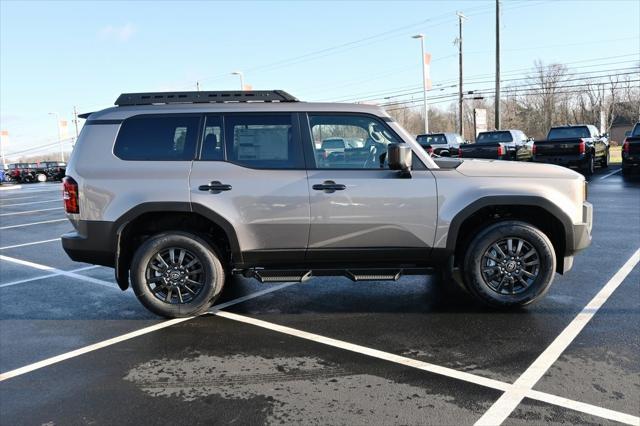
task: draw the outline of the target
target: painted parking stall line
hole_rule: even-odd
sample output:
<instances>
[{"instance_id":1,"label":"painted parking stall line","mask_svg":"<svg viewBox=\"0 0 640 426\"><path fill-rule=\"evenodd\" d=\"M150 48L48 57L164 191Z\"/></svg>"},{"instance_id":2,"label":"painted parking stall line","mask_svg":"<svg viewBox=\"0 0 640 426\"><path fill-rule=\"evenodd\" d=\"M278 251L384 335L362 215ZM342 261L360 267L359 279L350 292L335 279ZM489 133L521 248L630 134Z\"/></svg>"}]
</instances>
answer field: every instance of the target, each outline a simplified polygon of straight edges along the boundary
<instances>
[{"instance_id":1,"label":"painted parking stall line","mask_svg":"<svg viewBox=\"0 0 640 426\"><path fill-rule=\"evenodd\" d=\"M186 317L166 321L109 339L65 353L16 369L2 373L0 373L0 382L58 363L73 358L128 340L188 321L197 317ZM209 312L215 312L219 309L225 308L281 289L298 283L284 283L241 297L213 307Z\"/></svg>"},{"instance_id":2,"label":"painted parking stall line","mask_svg":"<svg viewBox=\"0 0 640 426\"><path fill-rule=\"evenodd\" d=\"M53 273L49 274L43 275L31 278L14 281L7 283L0 284L0 288L8 287L16 285L40 280L65 275L61 273ZM65 272L69 273L73 273L100 268L100 266L92 265L71 270Z\"/></svg>"},{"instance_id":3,"label":"painted parking stall line","mask_svg":"<svg viewBox=\"0 0 640 426\"><path fill-rule=\"evenodd\" d=\"M640 249L638 249L594 297L562 332L512 385L475 424L479 426L486 425L499 425L503 423L556 361L618 287L640 261Z\"/></svg>"},{"instance_id":4,"label":"painted parking stall line","mask_svg":"<svg viewBox=\"0 0 640 426\"><path fill-rule=\"evenodd\" d=\"M6 213L1 213L0 216L7 216L20 215L37 213L64 209L64 207L53 207L55 208L38 209L34 210L22 211Z\"/></svg>"},{"instance_id":5,"label":"painted parking stall line","mask_svg":"<svg viewBox=\"0 0 640 426\"><path fill-rule=\"evenodd\" d=\"M38 241L25 243L12 245L1 247L0 246L0 250L4 250L23 247L42 244L59 241L62 240L59 238L56 238L52 239Z\"/></svg>"},{"instance_id":6,"label":"painted parking stall line","mask_svg":"<svg viewBox=\"0 0 640 426\"><path fill-rule=\"evenodd\" d=\"M29 205L40 204L56 202L62 202L62 198L58 198L54 199L48 200L29 202L23 203L1 204L0 203L0 208L7 207L18 206Z\"/></svg>"},{"instance_id":7,"label":"painted parking stall line","mask_svg":"<svg viewBox=\"0 0 640 426\"><path fill-rule=\"evenodd\" d=\"M67 277L85 281L100 285L116 290L121 290L114 283L85 276L68 271L61 270L56 268L40 264L19 259L3 255L0 255L0 260L2 260L29 267L50 272L59 275L67 276Z\"/></svg>"},{"instance_id":8,"label":"painted parking stall line","mask_svg":"<svg viewBox=\"0 0 640 426\"><path fill-rule=\"evenodd\" d=\"M621 170L622 169L618 169L611 172L599 178L601 180L603 180L611 176L620 172Z\"/></svg>"},{"instance_id":9,"label":"painted parking stall line","mask_svg":"<svg viewBox=\"0 0 640 426\"><path fill-rule=\"evenodd\" d=\"M228 312L220 311L214 314L224 318L264 328L273 331L304 339L360 354L366 355L405 366L418 369L432 373L501 391L506 391L512 388L511 384L477 375L421 361L343 341L260 320ZM639 417L572 400L554 395L528 389L525 393L526 397L562 407L571 409L600 417L633 425L637 425L640 421Z\"/></svg>"},{"instance_id":10,"label":"painted parking stall line","mask_svg":"<svg viewBox=\"0 0 640 426\"><path fill-rule=\"evenodd\" d=\"M59 219L44 221L35 222L23 224L13 225L8 226L0 227L0 230L12 229L17 228L29 226L45 224L49 223L53 223L67 221L66 217L65 219Z\"/></svg>"}]
</instances>

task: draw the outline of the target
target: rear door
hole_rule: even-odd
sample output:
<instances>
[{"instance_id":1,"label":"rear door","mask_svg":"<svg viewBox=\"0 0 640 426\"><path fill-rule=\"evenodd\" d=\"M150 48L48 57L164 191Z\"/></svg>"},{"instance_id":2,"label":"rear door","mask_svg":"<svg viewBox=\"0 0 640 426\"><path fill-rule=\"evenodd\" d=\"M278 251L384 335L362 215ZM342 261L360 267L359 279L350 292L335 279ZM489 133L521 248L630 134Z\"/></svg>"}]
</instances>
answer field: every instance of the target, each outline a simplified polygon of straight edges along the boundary
<instances>
[{"instance_id":1,"label":"rear door","mask_svg":"<svg viewBox=\"0 0 640 426\"><path fill-rule=\"evenodd\" d=\"M437 215L437 204L435 178L413 154L417 164L411 178L402 178L398 171L389 170L386 163L386 145L391 142L404 142L377 117L364 114L331 113L321 114L308 114L308 125L305 129L307 156L310 160L308 176L311 205L311 222L307 260L315 264L325 262L333 266L340 264L391 264L428 262L434 240ZM317 139L330 136L363 140L362 148L346 148L343 157L324 158L315 148Z\"/></svg>"},{"instance_id":2,"label":"rear door","mask_svg":"<svg viewBox=\"0 0 640 426\"><path fill-rule=\"evenodd\" d=\"M242 260L245 264L262 266L303 260L308 240L309 228L309 196L297 115L289 113L239 113L220 115L208 115L205 122L199 159L194 161L190 178L190 191L192 205L195 211L219 216L235 230L242 255Z\"/></svg>"}]
</instances>

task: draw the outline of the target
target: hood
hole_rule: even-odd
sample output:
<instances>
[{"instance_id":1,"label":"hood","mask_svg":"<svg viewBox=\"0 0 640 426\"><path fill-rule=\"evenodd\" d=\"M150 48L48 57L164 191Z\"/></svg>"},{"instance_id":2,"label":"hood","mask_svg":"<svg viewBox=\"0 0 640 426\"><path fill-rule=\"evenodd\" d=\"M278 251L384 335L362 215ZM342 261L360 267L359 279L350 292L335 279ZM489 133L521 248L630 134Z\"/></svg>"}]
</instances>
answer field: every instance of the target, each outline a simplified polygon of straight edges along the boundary
<instances>
[{"instance_id":1,"label":"hood","mask_svg":"<svg viewBox=\"0 0 640 426\"><path fill-rule=\"evenodd\" d=\"M555 165L538 163L494 160L466 159L455 169L462 174L471 177L504 177L527 178L569 178L574 179L583 176L578 173L567 168Z\"/></svg>"}]
</instances>

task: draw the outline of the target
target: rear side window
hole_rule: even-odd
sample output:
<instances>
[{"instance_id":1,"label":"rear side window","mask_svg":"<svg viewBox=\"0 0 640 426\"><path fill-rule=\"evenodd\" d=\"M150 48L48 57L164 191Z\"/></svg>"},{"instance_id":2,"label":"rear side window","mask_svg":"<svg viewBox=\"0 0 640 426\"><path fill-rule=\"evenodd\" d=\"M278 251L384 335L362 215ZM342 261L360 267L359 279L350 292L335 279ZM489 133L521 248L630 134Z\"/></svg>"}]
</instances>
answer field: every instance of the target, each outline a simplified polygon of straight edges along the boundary
<instances>
[{"instance_id":1,"label":"rear side window","mask_svg":"<svg viewBox=\"0 0 640 426\"><path fill-rule=\"evenodd\" d=\"M188 115L159 115L157 116L143 116L129 118L122 123L114 148L114 154L124 160L149 161L191 161L194 156L200 120L200 116Z\"/></svg>"},{"instance_id":2,"label":"rear side window","mask_svg":"<svg viewBox=\"0 0 640 426\"><path fill-rule=\"evenodd\" d=\"M299 139L295 134L291 114L283 114L261 115L249 114L245 115L225 115L225 138L227 157L227 161L252 168L265 169L289 169L304 168L304 162Z\"/></svg>"}]
</instances>

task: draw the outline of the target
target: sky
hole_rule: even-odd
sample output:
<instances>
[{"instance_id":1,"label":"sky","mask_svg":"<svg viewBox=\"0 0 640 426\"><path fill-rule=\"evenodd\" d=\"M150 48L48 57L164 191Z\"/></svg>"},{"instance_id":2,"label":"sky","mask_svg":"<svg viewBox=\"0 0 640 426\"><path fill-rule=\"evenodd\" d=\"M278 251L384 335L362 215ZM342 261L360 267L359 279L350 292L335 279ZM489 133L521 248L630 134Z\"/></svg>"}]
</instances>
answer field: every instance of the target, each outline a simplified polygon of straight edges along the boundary
<instances>
[{"instance_id":1,"label":"sky","mask_svg":"<svg viewBox=\"0 0 640 426\"><path fill-rule=\"evenodd\" d=\"M495 0L442 1L246 1L224 2L202 1L72 1L68 2L0 0L0 129L10 133L3 141L5 154L23 153L27 155L58 149L54 147L35 148L58 140L56 116L69 121L69 136L76 134L71 122L74 105L80 114L112 106L119 93L130 92L196 90L196 81L202 90L232 90L240 88L239 77L230 73L242 70L245 82L255 89L282 89L305 101L391 102L395 99L422 99L420 94L398 96L421 88L420 42L410 36L425 33L425 49L432 54L430 99L457 91L458 60L455 40L458 35L457 10L467 15L463 32L465 91L491 86L495 68ZM535 61L567 63L570 70L606 73L632 66L640 61L640 0L505 0L501 2L502 79L524 77ZM447 108L447 100L433 106Z\"/></svg>"}]
</instances>

